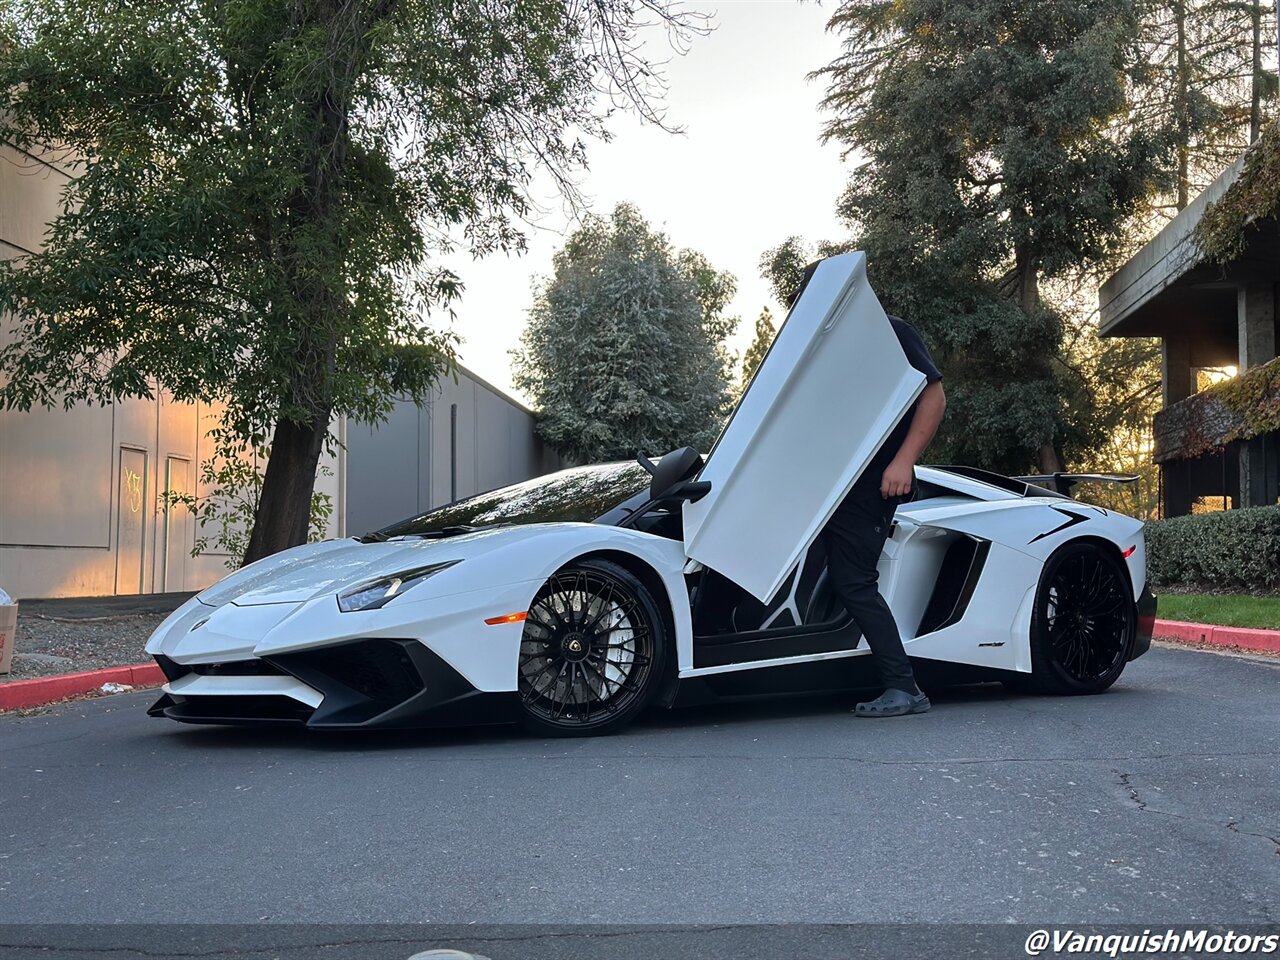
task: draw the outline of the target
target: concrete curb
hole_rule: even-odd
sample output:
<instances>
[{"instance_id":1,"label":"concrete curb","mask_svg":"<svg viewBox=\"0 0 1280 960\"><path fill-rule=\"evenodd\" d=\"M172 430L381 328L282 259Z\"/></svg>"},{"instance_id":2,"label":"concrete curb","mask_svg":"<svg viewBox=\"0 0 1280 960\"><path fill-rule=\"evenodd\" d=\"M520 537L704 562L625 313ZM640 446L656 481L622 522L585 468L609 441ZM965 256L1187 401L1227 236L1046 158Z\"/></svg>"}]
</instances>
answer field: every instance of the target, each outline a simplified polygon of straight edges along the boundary
<instances>
[{"instance_id":1,"label":"concrete curb","mask_svg":"<svg viewBox=\"0 0 1280 960\"><path fill-rule=\"evenodd\" d=\"M138 688L155 687L165 682L165 678L158 665L152 663L106 668L83 672L0 683L0 711L42 706L63 699L96 691L105 683L113 682Z\"/></svg>"},{"instance_id":2,"label":"concrete curb","mask_svg":"<svg viewBox=\"0 0 1280 960\"><path fill-rule=\"evenodd\" d=\"M1213 646L1220 646L1267 653L1280 653L1280 630L1268 630L1220 626L1156 619L1153 634L1156 638L1177 640Z\"/></svg>"}]
</instances>

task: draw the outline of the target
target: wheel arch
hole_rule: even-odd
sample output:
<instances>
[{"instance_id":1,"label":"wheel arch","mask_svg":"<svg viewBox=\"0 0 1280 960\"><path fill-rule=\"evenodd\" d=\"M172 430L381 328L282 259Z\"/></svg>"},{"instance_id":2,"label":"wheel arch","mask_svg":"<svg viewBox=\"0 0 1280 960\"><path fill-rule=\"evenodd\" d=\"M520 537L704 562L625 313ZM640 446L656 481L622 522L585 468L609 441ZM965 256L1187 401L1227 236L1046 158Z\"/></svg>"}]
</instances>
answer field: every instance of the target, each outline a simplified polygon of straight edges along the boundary
<instances>
[{"instance_id":1,"label":"wheel arch","mask_svg":"<svg viewBox=\"0 0 1280 960\"><path fill-rule=\"evenodd\" d=\"M675 600L666 581L658 570L645 559L625 551L609 549L596 549L576 556L566 561L565 565L589 559L600 559L614 563L635 576L650 593L658 605L671 646L664 676L653 702L664 707L670 707L674 701L678 685L679 661L679 637L675 616Z\"/></svg>"},{"instance_id":2,"label":"wheel arch","mask_svg":"<svg viewBox=\"0 0 1280 960\"><path fill-rule=\"evenodd\" d=\"M1047 571L1050 560L1063 550L1074 545L1084 543L1092 544L1113 555L1123 570L1131 595L1136 591L1132 576L1122 550L1114 541L1097 534L1085 534L1070 539L1056 547L1045 562L1044 567Z\"/></svg>"},{"instance_id":3,"label":"wheel arch","mask_svg":"<svg viewBox=\"0 0 1280 960\"><path fill-rule=\"evenodd\" d=\"M1092 533L1086 533L1062 542L1046 557L1041 571L1040 580L1035 593L1036 603L1054 566L1055 560L1066 551L1083 546L1095 549L1099 554L1109 556L1123 572L1124 580L1132 597L1134 589L1133 577L1123 551L1112 539ZM1133 659L1134 645L1137 641L1137 598L1132 601L1132 628L1127 647L1122 654L1119 671L1100 689L1065 689L1048 680L1045 674L1033 670L1034 684L1041 691L1065 694L1100 692L1110 687L1124 670L1124 664ZM1029 638L1033 654L1033 668L1035 664L1036 639L1033 632L1037 629L1033 612L1032 634Z\"/></svg>"}]
</instances>

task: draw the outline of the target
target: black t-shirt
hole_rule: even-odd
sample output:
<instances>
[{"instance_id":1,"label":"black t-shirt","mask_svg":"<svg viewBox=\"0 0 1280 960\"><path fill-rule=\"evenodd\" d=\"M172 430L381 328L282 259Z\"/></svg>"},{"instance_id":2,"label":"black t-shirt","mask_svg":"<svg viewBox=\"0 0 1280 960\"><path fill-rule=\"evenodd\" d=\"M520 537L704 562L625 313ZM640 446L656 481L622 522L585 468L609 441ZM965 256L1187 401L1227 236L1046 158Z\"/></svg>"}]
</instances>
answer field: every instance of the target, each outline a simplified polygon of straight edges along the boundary
<instances>
[{"instance_id":1,"label":"black t-shirt","mask_svg":"<svg viewBox=\"0 0 1280 960\"><path fill-rule=\"evenodd\" d=\"M897 454L909 431L918 403L918 398L904 414L870 462L856 484L857 488L879 488L884 470ZM911 366L926 376L926 383L939 382L942 377L919 333L913 325L897 317L889 316L888 318L906 357Z\"/></svg>"}]
</instances>

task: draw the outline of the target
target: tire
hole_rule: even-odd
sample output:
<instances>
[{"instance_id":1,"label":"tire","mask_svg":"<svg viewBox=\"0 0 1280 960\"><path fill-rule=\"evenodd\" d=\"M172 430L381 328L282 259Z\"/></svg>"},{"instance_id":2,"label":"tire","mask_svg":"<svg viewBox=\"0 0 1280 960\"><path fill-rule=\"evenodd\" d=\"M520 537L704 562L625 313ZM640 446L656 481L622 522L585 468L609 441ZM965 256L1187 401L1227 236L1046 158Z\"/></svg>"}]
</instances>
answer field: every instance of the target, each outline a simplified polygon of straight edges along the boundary
<instances>
[{"instance_id":1,"label":"tire","mask_svg":"<svg viewBox=\"0 0 1280 960\"><path fill-rule=\"evenodd\" d=\"M621 730L643 711L660 685L665 672L668 642L660 609L649 591L633 574L617 564L602 559L585 559L563 566L540 589L530 605L520 648L517 688L524 725L530 732L543 736L565 737L609 734Z\"/></svg>"},{"instance_id":2,"label":"tire","mask_svg":"<svg viewBox=\"0 0 1280 960\"><path fill-rule=\"evenodd\" d=\"M1037 591L1031 627L1032 684L1038 692L1067 695L1094 694L1108 689L1120 676L1132 651L1136 630L1136 607L1125 564L1114 550L1088 540L1065 544L1047 560Z\"/></svg>"}]
</instances>

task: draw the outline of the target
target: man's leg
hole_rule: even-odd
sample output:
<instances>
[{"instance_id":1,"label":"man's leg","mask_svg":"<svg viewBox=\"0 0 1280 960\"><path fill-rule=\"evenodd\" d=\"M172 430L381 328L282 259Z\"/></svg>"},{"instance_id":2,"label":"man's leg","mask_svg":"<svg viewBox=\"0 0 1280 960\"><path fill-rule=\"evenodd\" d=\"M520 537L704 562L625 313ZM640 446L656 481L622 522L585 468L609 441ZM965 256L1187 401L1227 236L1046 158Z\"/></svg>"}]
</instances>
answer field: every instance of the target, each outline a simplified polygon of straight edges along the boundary
<instances>
[{"instance_id":1,"label":"man's leg","mask_svg":"<svg viewBox=\"0 0 1280 960\"><path fill-rule=\"evenodd\" d=\"M858 624L872 651L883 685L912 694L918 693L912 669L891 611L879 591L877 564L891 524L897 501L882 498L878 489L863 491L856 489L849 493L825 526L822 535L827 554L828 570L834 588L848 611Z\"/></svg>"}]
</instances>

